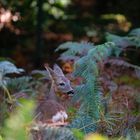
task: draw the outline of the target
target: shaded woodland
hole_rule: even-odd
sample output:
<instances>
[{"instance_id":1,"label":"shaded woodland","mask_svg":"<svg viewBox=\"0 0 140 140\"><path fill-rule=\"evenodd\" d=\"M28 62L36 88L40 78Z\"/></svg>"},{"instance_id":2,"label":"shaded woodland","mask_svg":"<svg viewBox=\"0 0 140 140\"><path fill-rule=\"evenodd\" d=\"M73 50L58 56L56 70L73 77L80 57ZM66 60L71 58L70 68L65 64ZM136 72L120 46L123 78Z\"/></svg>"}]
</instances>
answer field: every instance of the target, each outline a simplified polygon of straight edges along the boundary
<instances>
[{"instance_id":1,"label":"shaded woodland","mask_svg":"<svg viewBox=\"0 0 140 140\"><path fill-rule=\"evenodd\" d=\"M140 19L140 2L136 0L131 1L125 0L70 0L2 0L0 2L0 140L64 140L140 140ZM52 93L54 94L55 98L52 98ZM50 113L53 109L54 113Z\"/></svg>"},{"instance_id":2,"label":"shaded woodland","mask_svg":"<svg viewBox=\"0 0 140 140\"><path fill-rule=\"evenodd\" d=\"M1 44L0 53L1 57L10 57L20 66L24 66L28 63L30 69L37 65L40 67L40 63L46 61L50 64L49 59L53 59L53 63L57 59L59 54L54 54L54 49L59 45L64 42L69 41L79 41L81 40L90 41L98 44L105 41L104 36L104 32L108 31L119 34L126 34L131 28L135 28L139 26L139 1L136 0L132 2L126 0L122 1L99 0L101 1L91 0L81 0L63 1L59 0L55 1L49 1L47 2L43 0L39 1L31 0L24 1L12 0L9 1L1 1L1 15L7 12L10 12L7 21L1 21L1 25L0 40Z\"/></svg>"}]
</instances>

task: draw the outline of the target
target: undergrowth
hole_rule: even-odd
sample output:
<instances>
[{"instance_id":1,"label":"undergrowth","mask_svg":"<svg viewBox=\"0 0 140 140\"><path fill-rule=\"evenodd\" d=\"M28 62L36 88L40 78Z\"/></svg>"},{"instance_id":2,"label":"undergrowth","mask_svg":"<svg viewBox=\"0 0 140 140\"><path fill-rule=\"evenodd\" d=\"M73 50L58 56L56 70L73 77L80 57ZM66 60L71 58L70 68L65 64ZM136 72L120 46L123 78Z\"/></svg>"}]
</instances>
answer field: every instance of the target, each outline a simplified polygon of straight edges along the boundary
<instances>
[{"instance_id":1,"label":"undergrowth","mask_svg":"<svg viewBox=\"0 0 140 140\"><path fill-rule=\"evenodd\" d=\"M109 42L104 44L95 46L94 44L82 42L78 44L74 42L65 43L58 47L57 51L61 50L65 50L59 58L61 61L68 62L75 61L74 68L74 73L75 77L81 78L82 80L75 90L76 94L72 99L76 102L80 102L80 106L77 112L76 116L72 121L70 125L71 128L76 128L83 131L84 133L97 132L97 131L110 136L116 136L120 135L122 136L126 136L130 135L130 138L135 137L136 133L134 126L138 121L139 115L133 115L130 110L131 102L128 102L127 111L121 112L116 110L112 112L109 107L112 103L112 101L115 102L113 98L115 92L119 92L117 90L123 88L122 84L128 85L123 87L125 91L126 87L128 91L133 88L127 87L133 85L133 87L138 87L139 83L139 79L140 67L137 65L132 64L125 60L125 55L122 59L122 52L124 53L127 49L127 47L133 44L139 47L139 42L137 45L136 41L139 36L139 29L130 32L128 37L121 37L107 33L106 35L108 40L114 42L113 44ZM131 125L123 125L119 123L121 119L124 124L127 122ZM80 53L80 45L85 45L85 50L81 46L81 52L85 51L84 53ZM126 106L129 96L126 100L124 95L124 103ZM101 85L101 81L108 90L106 91ZM124 71L127 76L123 77L122 74ZM130 74L134 76L133 78L128 77ZM135 91L133 90L131 94L134 96ZM113 69L108 68L111 66ZM120 130L121 126L123 129Z\"/></svg>"},{"instance_id":2,"label":"undergrowth","mask_svg":"<svg viewBox=\"0 0 140 140\"><path fill-rule=\"evenodd\" d=\"M117 137L116 139L128 139L126 140L134 139L138 140L139 138L137 131L140 114L138 109L140 106L139 97L138 93L140 73L140 67L128 60L126 55L122 55L127 51L128 47L135 47L136 50L140 45L139 37L140 39L140 29L135 29L128 33L128 35L123 37L115 35L106 32L106 37L107 41L112 41L99 45L95 45L92 43L80 42L82 43L74 42L68 42L59 46L56 51L60 50L64 51L60 56L59 60L66 62L72 61L74 64L74 71L72 75L75 78L80 78L80 82L75 87L75 94L72 101L81 105L73 109L78 111L71 118L71 122L67 128L61 128L57 129L42 125L38 125L35 128L33 125L29 125L33 120L33 114L29 112L34 108L34 103L28 99L34 99L36 93L41 91L37 91L42 84L43 86L43 81L41 81L46 73L39 71L36 73L43 75L41 78L33 78L33 73L29 76L20 75L25 70L21 69L18 69L15 65L8 61L0 61L0 100L2 101L0 104L1 109L0 112L0 120L1 128L0 139L16 140L21 139L35 139L33 136L29 135L30 131L34 129L35 133L42 132L44 139L48 139L48 137L55 138L59 135L59 138L79 139L77 140L83 139L89 133L100 133L108 136L112 138ZM9 74L15 73L21 76L17 77L10 77ZM21 97L26 98L27 102L25 103L20 100ZM103 140L107 139L106 137L102 137ZM15 111L16 114L10 113ZM70 110L72 115L74 113Z\"/></svg>"},{"instance_id":3,"label":"undergrowth","mask_svg":"<svg viewBox=\"0 0 140 140\"><path fill-rule=\"evenodd\" d=\"M98 68L98 64L109 56L110 56L115 46L112 42L109 42L101 45L95 46L89 43L84 47L88 46L89 50L82 58L82 54L80 59L76 61L75 66L74 76L82 78L83 82L82 81L81 85L78 85L75 90L76 94L74 98L75 101L80 99L81 104L76 117L72 122L70 126L72 128L77 128L80 130L84 131L84 133L95 132L97 129L97 121L98 121L100 117L101 99L101 94L100 87L98 82L99 72ZM77 44L77 47L74 51L72 46L71 49L68 45L69 48L70 49L65 52L64 52L62 56L64 56L68 54L70 55L74 55L74 56L78 54L80 47L79 49ZM59 49L68 48L65 46L60 46ZM81 45L81 46L85 44L81 43L79 46ZM72 42L71 45L73 45Z\"/></svg>"}]
</instances>

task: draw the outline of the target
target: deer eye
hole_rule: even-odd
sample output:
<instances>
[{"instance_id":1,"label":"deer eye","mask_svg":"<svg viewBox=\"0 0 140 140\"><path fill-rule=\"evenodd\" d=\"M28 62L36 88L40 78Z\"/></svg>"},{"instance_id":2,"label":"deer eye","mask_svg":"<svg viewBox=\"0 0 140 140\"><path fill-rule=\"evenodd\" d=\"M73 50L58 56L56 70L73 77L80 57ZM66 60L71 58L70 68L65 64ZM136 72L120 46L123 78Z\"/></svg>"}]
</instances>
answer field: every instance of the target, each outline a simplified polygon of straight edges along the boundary
<instances>
[{"instance_id":1,"label":"deer eye","mask_svg":"<svg viewBox=\"0 0 140 140\"><path fill-rule=\"evenodd\" d=\"M64 86L66 84L64 83L59 83L60 86Z\"/></svg>"}]
</instances>

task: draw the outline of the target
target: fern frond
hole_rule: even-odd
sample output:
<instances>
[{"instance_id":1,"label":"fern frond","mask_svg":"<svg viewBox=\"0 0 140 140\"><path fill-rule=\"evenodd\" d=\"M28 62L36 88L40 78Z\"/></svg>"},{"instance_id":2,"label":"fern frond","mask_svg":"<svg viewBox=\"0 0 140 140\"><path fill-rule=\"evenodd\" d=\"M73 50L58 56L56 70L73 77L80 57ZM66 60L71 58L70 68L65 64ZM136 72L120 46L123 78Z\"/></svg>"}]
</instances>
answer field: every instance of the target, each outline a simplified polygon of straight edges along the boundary
<instances>
[{"instance_id":1,"label":"fern frond","mask_svg":"<svg viewBox=\"0 0 140 140\"><path fill-rule=\"evenodd\" d=\"M94 48L90 50L89 50L88 54L77 61L76 60L75 67L75 73L74 71L75 76L79 76L83 77L87 79L86 76L88 75L93 76L91 75L96 76L98 75L98 65L97 63L101 61L103 60L101 59L106 59L107 57L111 55L113 48L114 50L115 44L111 42L107 42L109 43L106 43L102 45L98 45Z\"/></svg>"},{"instance_id":2,"label":"fern frond","mask_svg":"<svg viewBox=\"0 0 140 140\"><path fill-rule=\"evenodd\" d=\"M36 125L32 126L31 131L32 135L32 139L35 140L41 139L46 140L76 140L76 139L73 134L73 133L70 129L61 127L55 127L49 126L42 124L34 124Z\"/></svg>"},{"instance_id":3,"label":"fern frond","mask_svg":"<svg viewBox=\"0 0 140 140\"><path fill-rule=\"evenodd\" d=\"M77 94L75 94L72 99L72 101L76 101L74 102L78 101L82 101L82 98L86 96L86 90L87 92L86 85L87 84L84 84L76 86L75 93L79 93Z\"/></svg>"},{"instance_id":4,"label":"fern frond","mask_svg":"<svg viewBox=\"0 0 140 140\"><path fill-rule=\"evenodd\" d=\"M136 28L136 29L131 30L128 35L133 36L140 36L140 28Z\"/></svg>"},{"instance_id":5,"label":"fern frond","mask_svg":"<svg viewBox=\"0 0 140 140\"><path fill-rule=\"evenodd\" d=\"M93 119L92 117L88 116L89 115L84 112L80 111L78 115L77 114L77 118L72 121L74 122L72 122L70 127L75 128L76 128L82 131L86 134L88 133L95 132L97 129L96 123Z\"/></svg>"},{"instance_id":6,"label":"fern frond","mask_svg":"<svg viewBox=\"0 0 140 140\"><path fill-rule=\"evenodd\" d=\"M140 47L140 37L138 33L140 32L137 32L140 30L138 28L138 31L137 30L135 30L131 32L126 36L120 36L108 33L106 33L106 39L107 41L111 41L115 43L117 47L115 48L114 53L117 57L121 54L120 53L128 47L130 46L133 47L131 46L136 47Z\"/></svg>"},{"instance_id":7,"label":"fern frond","mask_svg":"<svg viewBox=\"0 0 140 140\"><path fill-rule=\"evenodd\" d=\"M59 59L61 59L62 60L67 58L68 60L67 56L71 56L72 59L72 56L79 57L83 56L87 54L88 50L92 49L94 46L92 43L83 42L79 43L75 42L68 42L64 43L57 48L56 51L62 50L66 52L62 53Z\"/></svg>"},{"instance_id":8,"label":"fern frond","mask_svg":"<svg viewBox=\"0 0 140 140\"><path fill-rule=\"evenodd\" d=\"M131 43L131 39L130 41L129 38L127 36L125 37L120 36L109 33L106 33L106 39L107 41L111 41L115 43L116 45L117 46L122 49L129 46L134 45L132 41Z\"/></svg>"},{"instance_id":9,"label":"fern frond","mask_svg":"<svg viewBox=\"0 0 140 140\"><path fill-rule=\"evenodd\" d=\"M4 76L6 74L15 73L20 74L18 73L24 72L24 70L20 68L18 68L12 63L8 61L1 61L0 64L0 71L4 73Z\"/></svg>"},{"instance_id":10,"label":"fern frond","mask_svg":"<svg viewBox=\"0 0 140 140\"><path fill-rule=\"evenodd\" d=\"M92 132L96 130L95 128L97 127L95 123L99 118L100 116L99 111L100 113L100 100L101 102L100 95L100 89L98 81L99 72L98 71L98 62L99 62L111 55L112 51L115 46L115 44L111 42L107 42L107 43L100 45L98 45L88 51L87 55L79 59L75 64L75 73L74 71L75 76L82 77L83 79L83 83L82 85L77 87L76 89L77 93L75 96L79 96L79 99L80 97L82 103L78 112L78 114L75 120L73 120L71 127L75 127L76 124L78 126L75 128L83 128L82 130L86 133ZM92 123L91 127L85 127ZM82 127L81 125L82 123Z\"/></svg>"},{"instance_id":11,"label":"fern frond","mask_svg":"<svg viewBox=\"0 0 140 140\"><path fill-rule=\"evenodd\" d=\"M133 44L133 46L140 47L140 36L130 36L128 37L129 39Z\"/></svg>"},{"instance_id":12,"label":"fern frond","mask_svg":"<svg viewBox=\"0 0 140 140\"><path fill-rule=\"evenodd\" d=\"M117 46L121 49L125 48L129 46L133 46L140 47L140 28L136 28L138 29L133 29L132 32L131 30L127 36L120 36L109 33L106 33L106 39L107 41L111 41L115 43L116 45Z\"/></svg>"},{"instance_id":13,"label":"fern frond","mask_svg":"<svg viewBox=\"0 0 140 140\"><path fill-rule=\"evenodd\" d=\"M31 80L32 78L27 76L23 76L18 78L12 78L14 79L11 78L7 80L7 87L10 91L15 92L31 92L32 90Z\"/></svg>"},{"instance_id":14,"label":"fern frond","mask_svg":"<svg viewBox=\"0 0 140 140\"><path fill-rule=\"evenodd\" d=\"M72 122L70 126L72 128L76 128L80 129L86 133L92 132L96 131L97 127L97 126L96 122L99 120L100 116L100 100L101 102L100 95L100 87L98 81L99 72L98 67L98 63L105 59L112 54L113 49L115 48L115 44L111 42L108 42L104 44L95 46L93 44L87 43L75 43L69 42L61 45L56 51L61 50L67 49L61 56L61 57L66 56L75 56L81 58L76 61L76 62L74 66L75 68L74 74L76 77L80 77L83 79L82 84L76 87L76 93L74 97L74 99L79 100L81 101L81 105L77 113L76 117Z\"/></svg>"}]
</instances>

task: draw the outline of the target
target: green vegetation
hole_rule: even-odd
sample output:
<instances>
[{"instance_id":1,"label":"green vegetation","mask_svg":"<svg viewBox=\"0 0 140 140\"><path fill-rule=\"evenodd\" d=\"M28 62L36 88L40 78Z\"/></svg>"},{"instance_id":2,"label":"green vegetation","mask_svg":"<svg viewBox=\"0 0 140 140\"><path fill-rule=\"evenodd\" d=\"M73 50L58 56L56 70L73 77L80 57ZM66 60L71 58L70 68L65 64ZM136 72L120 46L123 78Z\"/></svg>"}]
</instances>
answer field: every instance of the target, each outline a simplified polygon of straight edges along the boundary
<instances>
[{"instance_id":1,"label":"green vegetation","mask_svg":"<svg viewBox=\"0 0 140 140\"><path fill-rule=\"evenodd\" d=\"M1 0L0 3L0 140L80 140L140 140L140 48L140 13L139 15L140 8L138 0L133 1L125 0L124 1L118 0L117 1L105 0L100 1L94 0L43 0ZM49 93L51 84L49 74L43 68L44 63L50 67L56 63L60 65L66 75L70 80L75 93L73 97L65 96L58 93L58 101L64 105L69 116L65 126L61 127L56 125L51 125L47 122L37 122L36 107L40 102L46 100L46 94Z\"/></svg>"},{"instance_id":2,"label":"green vegetation","mask_svg":"<svg viewBox=\"0 0 140 140\"><path fill-rule=\"evenodd\" d=\"M1 114L6 114L5 110L11 110L11 112L6 118L9 118L3 126L1 135L6 139L19 139L20 136L24 139L31 139L28 137L36 137L42 133L41 137L45 137L46 139L49 137L56 137L56 134L58 140L62 138L58 136L60 132L63 137L70 139L82 139L86 134L96 132L113 137L122 137L137 139L138 135L136 129L139 118L139 112L136 108L140 105L136 100L137 92L140 90L135 91L135 89L128 89L131 88L138 88L135 83L139 83L135 72L139 70L139 66L134 65L124 61L119 60L118 57L122 53L117 54L117 46L112 42L107 42L103 44L99 45L94 45L91 43L81 43L71 42L65 44L58 47L57 51L63 49L68 51L62 53L62 57L61 55L60 58L63 62L73 59L74 65L74 74L75 78L81 77L80 84L76 85L75 91L76 93L72 100L76 103L78 102L80 106L77 108L73 109L73 111L77 110L76 114L71 112L69 113L75 117L71 117L68 128L60 129L62 128L57 129L49 126L44 126L41 124L32 124L34 121L32 114L33 110L33 103L29 101L29 98L33 100L37 99L34 91L37 90L36 93L37 95L40 91L38 87L43 83L40 77L36 77L36 75L28 76L23 76L16 78L7 78L6 73L18 73L24 70L16 68L16 66L11 63L7 61L1 61L0 64L2 65L1 70L4 74L1 79L2 83L5 79L5 86L9 94L3 97L6 102L1 103L6 107ZM135 74L133 84L127 79L133 79L126 76L122 76L120 71L113 71L112 68L116 68L115 66L123 70L123 68L127 69L132 66L133 70L127 71ZM116 93L125 100L127 104L123 104L119 107L121 111L116 111L116 99L114 97ZM110 65L111 74L112 80L108 79L102 80L108 73L106 65ZM35 74L42 74L42 78L45 76L43 72L37 70ZM9 97L10 96L13 102L10 102L10 107L8 101L6 101ZM22 102L21 98L26 98L26 104ZM129 97L132 98L132 103L128 101ZM104 89L101 84L108 86ZM126 105L126 110L124 110L124 105ZM27 129L22 128L27 125ZM134 113L134 108L135 108L137 112ZM117 99L119 103L122 100ZM10 70L7 66L11 66ZM15 97L19 95L19 99ZM114 84L117 84L115 89ZM128 93L125 93L127 88ZM38 82L33 81L36 79ZM119 92L120 88L122 93ZM118 72L119 75L115 75ZM107 91L106 88L110 88ZM4 115L3 115L3 119L5 119ZM127 121L128 125L125 125ZM12 131L18 131L16 133ZM124 92L124 95L120 95L123 93ZM20 93L24 93L23 95ZM110 105L115 104L112 106Z\"/></svg>"},{"instance_id":3,"label":"green vegetation","mask_svg":"<svg viewBox=\"0 0 140 140\"><path fill-rule=\"evenodd\" d=\"M10 117L5 121L5 125L2 129L2 134L5 140L19 140L17 139L25 140L29 140L29 135L30 135L29 133L32 121L33 115L34 106L34 102L29 100L27 101L23 101L22 104L23 106L22 107L18 107L18 109L10 115Z\"/></svg>"}]
</instances>

